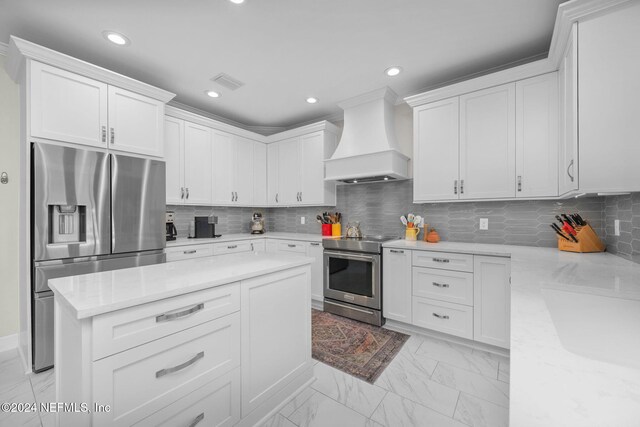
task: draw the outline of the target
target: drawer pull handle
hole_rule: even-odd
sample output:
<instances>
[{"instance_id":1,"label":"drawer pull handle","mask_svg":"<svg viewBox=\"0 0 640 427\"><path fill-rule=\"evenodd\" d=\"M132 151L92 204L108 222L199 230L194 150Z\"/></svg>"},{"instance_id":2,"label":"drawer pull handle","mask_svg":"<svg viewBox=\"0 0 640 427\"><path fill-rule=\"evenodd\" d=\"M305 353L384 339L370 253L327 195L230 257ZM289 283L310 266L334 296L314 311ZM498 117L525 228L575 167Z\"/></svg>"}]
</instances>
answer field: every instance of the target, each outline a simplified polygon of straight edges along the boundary
<instances>
[{"instance_id":1,"label":"drawer pull handle","mask_svg":"<svg viewBox=\"0 0 640 427\"><path fill-rule=\"evenodd\" d=\"M432 313L434 317L436 317L440 319L448 320L449 318L449 316L447 315L441 315L436 313Z\"/></svg>"},{"instance_id":2,"label":"drawer pull handle","mask_svg":"<svg viewBox=\"0 0 640 427\"><path fill-rule=\"evenodd\" d=\"M189 427L194 427L201 422L204 418L204 413L205 412L201 413L189 424Z\"/></svg>"},{"instance_id":3,"label":"drawer pull handle","mask_svg":"<svg viewBox=\"0 0 640 427\"><path fill-rule=\"evenodd\" d=\"M449 259L439 258L433 258L431 259L435 262L444 263L449 263L450 261Z\"/></svg>"},{"instance_id":4,"label":"drawer pull handle","mask_svg":"<svg viewBox=\"0 0 640 427\"><path fill-rule=\"evenodd\" d=\"M320 243L310 243L311 246L320 246Z\"/></svg>"},{"instance_id":5,"label":"drawer pull handle","mask_svg":"<svg viewBox=\"0 0 640 427\"><path fill-rule=\"evenodd\" d=\"M392 253L396 253L403 254L404 252L404 250L397 250L391 249L390 252Z\"/></svg>"},{"instance_id":6,"label":"drawer pull handle","mask_svg":"<svg viewBox=\"0 0 640 427\"><path fill-rule=\"evenodd\" d=\"M174 320L180 318L196 313L204 308L204 302L196 305L189 309L182 311L174 313L167 314L163 314L156 317L156 321L157 323Z\"/></svg>"},{"instance_id":7,"label":"drawer pull handle","mask_svg":"<svg viewBox=\"0 0 640 427\"><path fill-rule=\"evenodd\" d=\"M204 351L201 351L189 360L179 365L169 368L162 369L156 372L156 379L172 373L185 369L204 357Z\"/></svg>"},{"instance_id":8,"label":"drawer pull handle","mask_svg":"<svg viewBox=\"0 0 640 427\"><path fill-rule=\"evenodd\" d=\"M298 245L292 244L288 244L288 247L293 248L294 248Z\"/></svg>"},{"instance_id":9,"label":"drawer pull handle","mask_svg":"<svg viewBox=\"0 0 640 427\"><path fill-rule=\"evenodd\" d=\"M441 288L449 288L450 286L450 285L445 283L443 284L436 282L432 282L432 285Z\"/></svg>"},{"instance_id":10,"label":"drawer pull handle","mask_svg":"<svg viewBox=\"0 0 640 427\"><path fill-rule=\"evenodd\" d=\"M198 251L196 250L187 250L182 252L184 253L182 254L194 254Z\"/></svg>"},{"instance_id":11,"label":"drawer pull handle","mask_svg":"<svg viewBox=\"0 0 640 427\"><path fill-rule=\"evenodd\" d=\"M228 248L226 249L233 249L237 248L237 245L231 245L226 247Z\"/></svg>"}]
</instances>

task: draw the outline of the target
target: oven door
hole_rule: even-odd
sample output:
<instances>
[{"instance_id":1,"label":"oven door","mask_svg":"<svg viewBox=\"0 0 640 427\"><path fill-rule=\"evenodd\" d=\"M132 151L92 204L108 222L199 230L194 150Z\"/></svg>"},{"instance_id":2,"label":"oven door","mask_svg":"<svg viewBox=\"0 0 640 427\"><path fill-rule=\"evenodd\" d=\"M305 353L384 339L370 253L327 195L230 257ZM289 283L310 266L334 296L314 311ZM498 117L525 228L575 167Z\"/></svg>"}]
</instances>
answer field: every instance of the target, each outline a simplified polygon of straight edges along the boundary
<instances>
[{"instance_id":1,"label":"oven door","mask_svg":"<svg viewBox=\"0 0 640 427\"><path fill-rule=\"evenodd\" d=\"M324 297L332 299L375 309L381 309L380 286L380 255L375 254L358 253L324 250Z\"/></svg>"}]
</instances>

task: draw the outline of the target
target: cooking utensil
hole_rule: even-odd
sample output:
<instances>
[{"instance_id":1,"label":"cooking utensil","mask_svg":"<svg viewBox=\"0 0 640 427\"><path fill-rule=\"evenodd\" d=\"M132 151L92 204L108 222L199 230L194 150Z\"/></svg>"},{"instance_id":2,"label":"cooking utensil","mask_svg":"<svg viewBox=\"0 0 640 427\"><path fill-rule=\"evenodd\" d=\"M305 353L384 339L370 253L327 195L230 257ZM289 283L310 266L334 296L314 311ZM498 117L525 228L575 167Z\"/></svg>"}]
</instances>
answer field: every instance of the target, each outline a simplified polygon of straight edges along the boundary
<instances>
[{"instance_id":1,"label":"cooking utensil","mask_svg":"<svg viewBox=\"0 0 640 427\"><path fill-rule=\"evenodd\" d=\"M404 215L400 217L400 219L403 225L407 226L408 222L407 219Z\"/></svg>"},{"instance_id":2,"label":"cooking utensil","mask_svg":"<svg viewBox=\"0 0 640 427\"><path fill-rule=\"evenodd\" d=\"M412 222L413 224L415 218L414 214L410 213L411 214L408 214L407 218L408 222Z\"/></svg>"}]
</instances>

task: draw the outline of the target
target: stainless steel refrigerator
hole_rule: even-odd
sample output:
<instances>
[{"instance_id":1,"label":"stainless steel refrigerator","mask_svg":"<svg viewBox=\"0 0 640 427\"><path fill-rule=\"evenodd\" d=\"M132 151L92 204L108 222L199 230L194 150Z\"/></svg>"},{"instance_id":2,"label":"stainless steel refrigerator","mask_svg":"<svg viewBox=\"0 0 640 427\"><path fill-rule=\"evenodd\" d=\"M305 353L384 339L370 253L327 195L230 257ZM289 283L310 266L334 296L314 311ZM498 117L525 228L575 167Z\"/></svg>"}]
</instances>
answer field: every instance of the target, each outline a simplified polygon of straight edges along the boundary
<instances>
[{"instance_id":1,"label":"stainless steel refrigerator","mask_svg":"<svg viewBox=\"0 0 640 427\"><path fill-rule=\"evenodd\" d=\"M33 270L32 275L32 349L33 370L37 372L53 367L54 342L53 325L53 293L48 286L48 279L161 263L165 261L165 163L160 161L38 143L32 143L31 225Z\"/></svg>"}]
</instances>

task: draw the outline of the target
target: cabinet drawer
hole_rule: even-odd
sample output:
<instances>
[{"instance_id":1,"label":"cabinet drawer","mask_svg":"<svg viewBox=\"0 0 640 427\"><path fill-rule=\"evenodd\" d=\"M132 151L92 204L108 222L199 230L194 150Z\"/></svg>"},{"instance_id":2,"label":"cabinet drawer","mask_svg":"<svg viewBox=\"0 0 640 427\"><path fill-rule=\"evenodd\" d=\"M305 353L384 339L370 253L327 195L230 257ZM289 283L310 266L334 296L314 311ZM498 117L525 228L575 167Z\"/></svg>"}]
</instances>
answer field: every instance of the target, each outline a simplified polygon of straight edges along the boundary
<instances>
[{"instance_id":1,"label":"cabinet drawer","mask_svg":"<svg viewBox=\"0 0 640 427\"><path fill-rule=\"evenodd\" d=\"M237 253L248 252L252 252L252 243L249 241L242 241L238 242L217 243L213 245L213 255L223 255Z\"/></svg>"},{"instance_id":2,"label":"cabinet drawer","mask_svg":"<svg viewBox=\"0 0 640 427\"><path fill-rule=\"evenodd\" d=\"M150 426L158 427L191 426L195 425L220 427L232 426L240 420L240 367L230 372L200 388L136 424L137 427Z\"/></svg>"},{"instance_id":3,"label":"cabinet drawer","mask_svg":"<svg viewBox=\"0 0 640 427\"><path fill-rule=\"evenodd\" d=\"M465 305L455 304L425 298L413 297L413 301L412 308L414 325L469 339L473 339L473 308Z\"/></svg>"},{"instance_id":4,"label":"cabinet drawer","mask_svg":"<svg viewBox=\"0 0 640 427\"><path fill-rule=\"evenodd\" d=\"M251 241L252 245L252 250L255 252L265 252L266 250L266 244L265 240L261 239L259 240L255 240Z\"/></svg>"},{"instance_id":5,"label":"cabinet drawer","mask_svg":"<svg viewBox=\"0 0 640 427\"><path fill-rule=\"evenodd\" d=\"M127 309L96 316L93 321L93 337L93 361L146 343L240 310L240 284L236 283L228 285L216 287Z\"/></svg>"},{"instance_id":6,"label":"cabinet drawer","mask_svg":"<svg viewBox=\"0 0 640 427\"><path fill-rule=\"evenodd\" d=\"M278 241L277 252L291 252L295 253L306 254L306 242L292 241Z\"/></svg>"},{"instance_id":7,"label":"cabinet drawer","mask_svg":"<svg viewBox=\"0 0 640 427\"><path fill-rule=\"evenodd\" d=\"M209 244L201 244L199 245L193 245L177 247L171 247L165 249L166 257L166 262L177 261L187 259L211 256L215 255L214 254L213 249L213 245Z\"/></svg>"},{"instance_id":8,"label":"cabinet drawer","mask_svg":"<svg viewBox=\"0 0 640 427\"><path fill-rule=\"evenodd\" d=\"M230 371L240 365L240 312L203 324L95 362L92 385L94 401L111 406L111 412L94 414L94 425L102 425L128 426L145 418Z\"/></svg>"},{"instance_id":9,"label":"cabinet drawer","mask_svg":"<svg viewBox=\"0 0 640 427\"><path fill-rule=\"evenodd\" d=\"M424 267L458 271L473 272L473 255L462 254L442 252L418 251L413 251L413 266Z\"/></svg>"},{"instance_id":10,"label":"cabinet drawer","mask_svg":"<svg viewBox=\"0 0 640 427\"><path fill-rule=\"evenodd\" d=\"M433 269L434 268L413 267L412 272L413 294L415 296L436 299L436 300L472 306L474 297L473 290L473 273Z\"/></svg>"}]
</instances>

